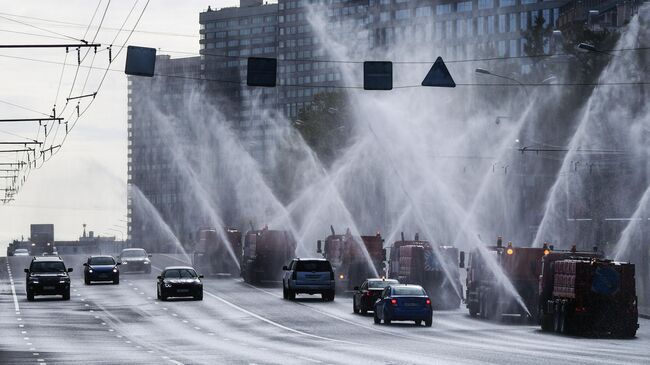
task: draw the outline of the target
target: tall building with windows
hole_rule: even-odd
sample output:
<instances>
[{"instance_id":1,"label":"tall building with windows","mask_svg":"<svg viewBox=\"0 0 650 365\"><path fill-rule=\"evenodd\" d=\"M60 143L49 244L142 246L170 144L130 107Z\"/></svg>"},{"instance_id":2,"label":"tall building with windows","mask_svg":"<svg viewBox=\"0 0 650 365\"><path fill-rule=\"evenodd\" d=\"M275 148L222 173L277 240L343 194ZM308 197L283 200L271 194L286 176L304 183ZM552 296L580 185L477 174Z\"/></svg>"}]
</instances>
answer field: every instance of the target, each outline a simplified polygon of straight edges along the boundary
<instances>
[{"instance_id":1,"label":"tall building with windows","mask_svg":"<svg viewBox=\"0 0 650 365\"><path fill-rule=\"evenodd\" d=\"M156 59L156 77L128 76L128 140L127 183L128 188L127 211L127 230L128 237L134 245L155 251L172 249L166 245L171 242L170 237L159 237L160 227L156 214L169 225L174 234L182 240L191 232L178 217L184 216L182 199L184 199L182 178L178 169L174 164L174 147L169 138L169 132L181 140L190 122L183 114L185 99L195 88L195 83L184 78L198 78L200 74L200 57L172 59L166 55L158 55ZM168 120L178 123L173 125L161 123L160 115L175 117Z\"/></svg>"},{"instance_id":2,"label":"tall building with windows","mask_svg":"<svg viewBox=\"0 0 650 365\"><path fill-rule=\"evenodd\" d=\"M524 55L525 40L522 34L531 27L537 17L542 17L546 26L555 26L560 15L560 8L571 1L562 0L485 0L447 1L384 0L278 0L278 28L279 84L284 85L279 92L280 107L288 117L295 118L303 107L307 107L314 95L340 83L341 75L336 63L322 61L332 58L332 54L328 54L327 47L319 43L321 38L314 30L310 17L324 19L323 30L330 36L343 35L349 39L348 44L355 44L355 37L365 37L364 42L371 51L389 47L398 43L435 48L444 59L464 59L478 56L499 57L514 57Z\"/></svg>"},{"instance_id":3,"label":"tall building with windows","mask_svg":"<svg viewBox=\"0 0 650 365\"><path fill-rule=\"evenodd\" d=\"M252 88L246 86L247 64L247 57L277 57L278 31L277 22L278 4L264 4L261 0L241 0L239 7L232 7L215 10L209 9L199 14L200 30L201 77L206 80L205 83L208 93L214 96L220 111L233 122L233 127L240 135L243 142L253 157L260 162L264 162L270 132L263 114L269 110L276 110L278 91L274 88Z\"/></svg>"}]
</instances>

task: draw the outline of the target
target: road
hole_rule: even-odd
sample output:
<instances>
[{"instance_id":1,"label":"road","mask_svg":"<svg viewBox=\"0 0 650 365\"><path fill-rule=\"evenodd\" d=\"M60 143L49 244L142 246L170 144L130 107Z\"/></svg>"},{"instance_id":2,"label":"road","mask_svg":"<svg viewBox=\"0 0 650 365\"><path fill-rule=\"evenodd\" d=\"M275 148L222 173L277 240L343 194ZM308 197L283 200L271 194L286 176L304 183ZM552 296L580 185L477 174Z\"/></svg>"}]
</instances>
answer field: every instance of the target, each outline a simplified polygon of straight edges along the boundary
<instances>
[{"instance_id":1,"label":"road","mask_svg":"<svg viewBox=\"0 0 650 365\"><path fill-rule=\"evenodd\" d=\"M179 300L163 302L156 300L155 276L161 267L182 264L180 256L153 255L153 274L122 274L120 285L83 285L82 256L65 256L66 264L75 270L72 274L72 297L70 301L40 297L28 303L24 291L25 276L22 270L29 265L29 257L0 258L0 363L5 364L272 364L504 364L585 364L648 363L650 356L650 320L641 319L637 338L629 340L576 338L543 333L535 326L496 323L470 318L465 310L435 312L433 328L417 327L413 324L375 325L371 317L352 314L350 298L339 297L333 302L322 302L314 297L305 296L294 303L282 300L282 289L276 286L253 287L236 278L207 277L204 281L204 301Z\"/></svg>"}]
</instances>

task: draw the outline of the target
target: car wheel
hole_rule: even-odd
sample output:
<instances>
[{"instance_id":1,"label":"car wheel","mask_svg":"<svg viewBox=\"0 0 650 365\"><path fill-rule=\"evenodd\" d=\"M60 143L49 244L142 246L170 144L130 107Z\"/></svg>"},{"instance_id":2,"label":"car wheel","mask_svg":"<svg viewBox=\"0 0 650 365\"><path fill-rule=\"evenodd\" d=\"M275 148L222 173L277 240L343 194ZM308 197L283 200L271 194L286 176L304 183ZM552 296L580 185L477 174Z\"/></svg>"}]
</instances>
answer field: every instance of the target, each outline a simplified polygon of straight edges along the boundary
<instances>
[{"instance_id":1,"label":"car wheel","mask_svg":"<svg viewBox=\"0 0 650 365\"><path fill-rule=\"evenodd\" d=\"M193 297L195 298L193 299L201 301L203 300L203 293L202 291Z\"/></svg>"},{"instance_id":2,"label":"car wheel","mask_svg":"<svg viewBox=\"0 0 650 365\"><path fill-rule=\"evenodd\" d=\"M391 324L391 320L389 319L384 319L384 323L387 325L390 325Z\"/></svg>"},{"instance_id":3,"label":"car wheel","mask_svg":"<svg viewBox=\"0 0 650 365\"><path fill-rule=\"evenodd\" d=\"M34 296L33 292L27 291L27 299L28 301L32 301L34 300Z\"/></svg>"},{"instance_id":4,"label":"car wheel","mask_svg":"<svg viewBox=\"0 0 650 365\"><path fill-rule=\"evenodd\" d=\"M376 312L374 314L374 323L376 324L380 324L381 322L381 321L378 316Z\"/></svg>"},{"instance_id":5,"label":"car wheel","mask_svg":"<svg viewBox=\"0 0 650 365\"><path fill-rule=\"evenodd\" d=\"M283 286L283 299L287 300L288 298L288 293L287 289Z\"/></svg>"},{"instance_id":6,"label":"car wheel","mask_svg":"<svg viewBox=\"0 0 650 365\"><path fill-rule=\"evenodd\" d=\"M418 326L421 326L422 324L422 320L415 320L415 324Z\"/></svg>"},{"instance_id":7,"label":"car wheel","mask_svg":"<svg viewBox=\"0 0 650 365\"><path fill-rule=\"evenodd\" d=\"M432 318L429 318L425 320L425 326L427 327L431 327L432 325Z\"/></svg>"},{"instance_id":8,"label":"car wheel","mask_svg":"<svg viewBox=\"0 0 650 365\"><path fill-rule=\"evenodd\" d=\"M353 297L353 313L358 314L360 312L357 305L356 304L356 303Z\"/></svg>"},{"instance_id":9,"label":"car wheel","mask_svg":"<svg viewBox=\"0 0 650 365\"><path fill-rule=\"evenodd\" d=\"M296 299L296 295L295 291L294 291L290 289L288 289L288 299L293 301L294 300Z\"/></svg>"},{"instance_id":10,"label":"car wheel","mask_svg":"<svg viewBox=\"0 0 650 365\"><path fill-rule=\"evenodd\" d=\"M70 300L70 289L67 290L67 291L62 294L63 300Z\"/></svg>"},{"instance_id":11,"label":"car wheel","mask_svg":"<svg viewBox=\"0 0 650 365\"><path fill-rule=\"evenodd\" d=\"M91 283L90 279L88 279L90 278L86 276L85 275L84 280L85 285L90 285Z\"/></svg>"},{"instance_id":12,"label":"car wheel","mask_svg":"<svg viewBox=\"0 0 650 365\"><path fill-rule=\"evenodd\" d=\"M113 284L117 285L118 283L119 285L119 276L117 277L113 280Z\"/></svg>"},{"instance_id":13,"label":"car wheel","mask_svg":"<svg viewBox=\"0 0 650 365\"><path fill-rule=\"evenodd\" d=\"M360 312L362 315L366 315L368 311L364 308L365 309L361 309Z\"/></svg>"},{"instance_id":14,"label":"car wheel","mask_svg":"<svg viewBox=\"0 0 650 365\"><path fill-rule=\"evenodd\" d=\"M160 300L161 300L160 288L161 287L157 286L157 299Z\"/></svg>"}]
</instances>

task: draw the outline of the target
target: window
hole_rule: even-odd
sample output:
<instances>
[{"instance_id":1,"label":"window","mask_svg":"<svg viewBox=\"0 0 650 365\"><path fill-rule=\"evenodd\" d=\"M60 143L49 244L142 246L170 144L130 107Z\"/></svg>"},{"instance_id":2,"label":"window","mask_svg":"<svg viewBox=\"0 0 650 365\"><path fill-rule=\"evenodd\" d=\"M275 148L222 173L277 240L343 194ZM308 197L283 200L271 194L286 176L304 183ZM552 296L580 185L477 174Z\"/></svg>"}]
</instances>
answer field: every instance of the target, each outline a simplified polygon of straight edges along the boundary
<instances>
[{"instance_id":1,"label":"window","mask_svg":"<svg viewBox=\"0 0 650 365\"><path fill-rule=\"evenodd\" d=\"M510 40L510 45L509 56L514 57L518 56L518 41L514 39Z\"/></svg>"},{"instance_id":2,"label":"window","mask_svg":"<svg viewBox=\"0 0 650 365\"><path fill-rule=\"evenodd\" d=\"M549 25L550 21L550 9L544 9L543 12L544 25L545 27Z\"/></svg>"},{"instance_id":3,"label":"window","mask_svg":"<svg viewBox=\"0 0 650 365\"><path fill-rule=\"evenodd\" d=\"M436 6L436 14L439 15L447 14L451 13L451 4L440 4Z\"/></svg>"},{"instance_id":4,"label":"window","mask_svg":"<svg viewBox=\"0 0 650 365\"><path fill-rule=\"evenodd\" d=\"M521 4L523 5L528 4L532 4L537 3L538 0L521 0Z\"/></svg>"},{"instance_id":5,"label":"window","mask_svg":"<svg viewBox=\"0 0 650 365\"><path fill-rule=\"evenodd\" d=\"M471 11L472 9L472 1L462 1L464 2L459 2L457 5L457 12L464 12Z\"/></svg>"},{"instance_id":6,"label":"window","mask_svg":"<svg viewBox=\"0 0 650 365\"><path fill-rule=\"evenodd\" d=\"M240 33L239 32L238 30L231 30L229 31L228 32L228 36L236 36Z\"/></svg>"},{"instance_id":7,"label":"window","mask_svg":"<svg viewBox=\"0 0 650 365\"><path fill-rule=\"evenodd\" d=\"M390 12L381 12L380 15L380 21L384 22L392 20L391 19Z\"/></svg>"},{"instance_id":8,"label":"window","mask_svg":"<svg viewBox=\"0 0 650 365\"><path fill-rule=\"evenodd\" d=\"M501 8L502 7L513 6L515 5L515 0L500 0L499 4Z\"/></svg>"},{"instance_id":9,"label":"window","mask_svg":"<svg viewBox=\"0 0 650 365\"><path fill-rule=\"evenodd\" d=\"M456 37L461 38L465 29L464 19L458 19L456 23Z\"/></svg>"},{"instance_id":10,"label":"window","mask_svg":"<svg viewBox=\"0 0 650 365\"><path fill-rule=\"evenodd\" d=\"M487 33L490 34L494 34L495 29L494 28L494 20L495 20L494 16L488 16L487 19Z\"/></svg>"},{"instance_id":11,"label":"window","mask_svg":"<svg viewBox=\"0 0 650 365\"><path fill-rule=\"evenodd\" d=\"M484 35L485 27L485 23L484 25L485 19L485 17L478 17L477 22L477 34L480 35Z\"/></svg>"},{"instance_id":12,"label":"window","mask_svg":"<svg viewBox=\"0 0 650 365\"><path fill-rule=\"evenodd\" d=\"M467 22L467 29L466 36L473 36L473 21L470 17L470 19L467 19L466 24Z\"/></svg>"},{"instance_id":13,"label":"window","mask_svg":"<svg viewBox=\"0 0 650 365\"><path fill-rule=\"evenodd\" d=\"M400 10L397 10L395 13L395 19L398 20L408 19L410 16L410 9L404 9Z\"/></svg>"},{"instance_id":14,"label":"window","mask_svg":"<svg viewBox=\"0 0 650 365\"><path fill-rule=\"evenodd\" d=\"M502 57L505 56L506 52L506 44L504 40L498 42L498 56Z\"/></svg>"},{"instance_id":15,"label":"window","mask_svg":"<svg viewBox=\"0 0 650 365\"><path fill-rule=\"evenodd\" d=\"M494 7L493 0L478 0L478 9L489 9Z\"/></svg>"},{"instance_id":16,"label":"window","mask_svg":"<svg viewBox=\"0 0 650 365\"><path fill-rule=\"evenodd\" d=\"M240 18L239 25L245 25L249 24L249 19L247 18L242 18L241 20Z\"/></svg>"},{"instance_id":17,"label":"window","mask_svg":"<svg viewBox=\"0 0 650 365\"><path fill-rule=\"evenodd\" d=\"M237 40L232 40L228 41L228 46L231 47L237 46L239 45L239 41Z\"/></svg>"},{"instance_id":18,"label":"window","mask_svg":"<svg viewBox=\"0 0 650 365\"><path fill-rule=\"evenodd\" d=\"M520 30L523 31L527 30L528 26L528 16L527 12L521 12L520 15Z\"/></svg>"},{"instance_id":19,"label":"window","mask_svg":"<svg viewBox=\"0 0 650 365\"><path fill-rule=\"evenodd\" d=\"M261 24L263 20L264 19L260 16L256 16L252 18L252 24Z\"/></svg>"},{"instance_id":20,"label":"window","mask_svg":"<svg viewBox=\"0 0 650 365\"><path fill-rule=\"evenodd\" d=\"M513 13L509 14L509 31L511 32L515 32L517 28L517 24L516 13Z\"/></svg>"},{"instance_id":21,"label":"window","mask_svg":"<svg viewBox=\"0 0 650 365\"><path fill-rule=\"evenodd\" d=\"M234 27L238 25L238 21L236 20L229 20L227 24L228 24L228 27Z\"/></svg>"},{"instance_id":22,"label":"window","mask_svg":"<svg viewBox=\"0 0 650 365\"><path fill-rule=\"evenodd\" d=\"M416 8L416 17L427 17L431 16L431 8L427 6L425 7L420 7Z\"/></svg>"},{"instance_id":23,"label":"window","mask_svg":"<svg viewBox=\"0 0 650 365\"><path fill-rule=\"evenodd\" d=\"M453 37L453 21L446 21L446 38L449 39Z\"/></svg>"}]
</instances>

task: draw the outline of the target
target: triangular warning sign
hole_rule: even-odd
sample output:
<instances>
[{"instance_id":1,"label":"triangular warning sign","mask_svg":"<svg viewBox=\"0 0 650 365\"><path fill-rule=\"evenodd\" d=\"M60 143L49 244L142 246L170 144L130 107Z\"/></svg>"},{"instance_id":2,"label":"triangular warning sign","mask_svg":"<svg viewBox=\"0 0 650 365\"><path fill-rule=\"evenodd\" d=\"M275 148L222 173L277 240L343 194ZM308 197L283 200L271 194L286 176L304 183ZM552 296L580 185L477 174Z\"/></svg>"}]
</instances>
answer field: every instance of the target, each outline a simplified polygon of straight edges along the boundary
<instances>
[{"instance_id":1,"label":"triangular warning sign","mask_svg":"<svg viewBox=\"0 0 650 365\"><path fill-rule=\"evenodd\" d=\"M438 87L455 87L456 85L445 64L442 58L438 57L426 76L421 85L423 86Z\"/></svg>"}]
</instances>

